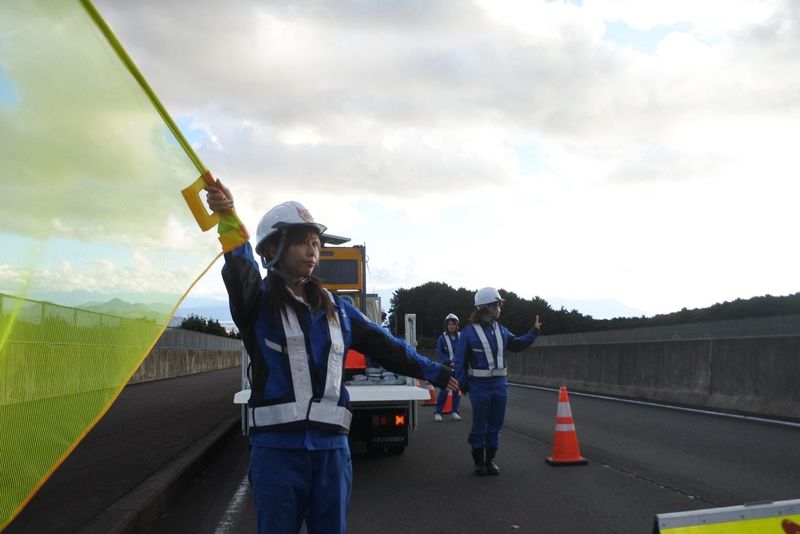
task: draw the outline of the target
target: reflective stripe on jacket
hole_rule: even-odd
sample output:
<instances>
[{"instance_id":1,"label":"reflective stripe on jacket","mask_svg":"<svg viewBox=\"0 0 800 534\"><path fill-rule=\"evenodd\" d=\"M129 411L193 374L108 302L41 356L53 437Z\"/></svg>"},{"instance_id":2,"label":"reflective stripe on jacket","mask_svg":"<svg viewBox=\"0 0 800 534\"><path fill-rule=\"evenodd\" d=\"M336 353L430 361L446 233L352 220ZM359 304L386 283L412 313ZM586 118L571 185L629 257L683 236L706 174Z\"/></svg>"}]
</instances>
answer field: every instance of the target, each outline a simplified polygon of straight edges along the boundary
<instances>
[{"instance_id":1,"label":"reflective stripe on jacket","mask_svg":"<svg viewBox=\"0 0 800 534\"><path fill-rule=\"evenodd\" d=\"M527 348L535 341L537 334L533 331L521 336L515 336L506 328L495 320L490 324L483 324L473 323L462 330L455 352L455 368L457 381L468 389L468 380L472 378L483 379L495 377L503 377L507 375L505 351L519 352Z\"/></svg>"},{"instance_id":2,"label":"reflective stripe on jacket","mask_svg":"<svg viewBox=\"0 0 800 534\"><path fill-rule=\"evenodd\" d=\"M313 392L309 356L306 350L305 337L299 322L297 314L292 308L287 308L281 316L287 344L285 348L272 346L271 348L280 350L287 356L292 380L294 398L292 402L255 407L251 409L250 427L263 427L305 421L315 422L339 427L345 430L349 429L352 414L346 407L339 405L342 387L342 369L344 353L344 343L337 315L328 318L328 329L331 340L327 359L324 392L321 398L315 398ZM326 290L329 299L334 303L333 299ZM267 346L272 344L265 340Z\"/></svg>"},{"instance_id":3,"label":"reflective stripe on jacket","mask_svg":"<svg viewBox=\"0 0 800 534\"><path fill-rule=\"evenodd\" d=\"M442 363L449 366L454 361L455 353L451 338L447 332L443 332L437 340L436 348L438 357ZM459 337L459 332L456 332L454 337L457 344Z\"/></svg>"},{"instance_id":4,"label":"reflective stripe on jacket","mask_svg":"<svg viewBox=\"0 0 800 534\"><path fill-rule=\"evenodd\" d=\"M335 315L329 318L323 310L314 310L299 301L293 301L283 313L275 313L269 304L270 296L266 281L262 278L249 242L241 246L226 254L222 274L229 296L232 317L240 332L251 362L251 394L249 405L253 427L251 433L280 430L295 431L312 427L336 434L347 433L350 421L349 396L344 383L344 354L352 348L377 361L386 369L405 376L424 379L445 388L451 375L450 369L427 359L400 340L385 332L344 299L331 294Z\"/></svg>"}]
</instances>

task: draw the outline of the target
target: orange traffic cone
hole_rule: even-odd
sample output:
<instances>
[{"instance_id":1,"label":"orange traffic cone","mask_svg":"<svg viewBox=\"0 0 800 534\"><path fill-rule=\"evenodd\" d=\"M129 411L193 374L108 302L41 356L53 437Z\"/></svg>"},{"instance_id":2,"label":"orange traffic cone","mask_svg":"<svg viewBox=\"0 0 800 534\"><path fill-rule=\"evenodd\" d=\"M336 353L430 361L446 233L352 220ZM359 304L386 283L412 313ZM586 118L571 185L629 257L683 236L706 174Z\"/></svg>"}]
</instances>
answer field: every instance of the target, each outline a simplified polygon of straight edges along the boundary
<instances>
[{"instance_id":1,"label":"orange traffic cone","mask_svg":"<svg viewBox=\"0 0 800 534\"><path fill-rule=\"evenodd\" d=\"M446 401L442 411L442 414L448 414L452 413L453 409L453 402L452 398L454 393L450 390L448 390L448 393Z\"/></svg>"},{"instance_id":2,"label":"orange traffic cone","mask_svg":"<svg viewBox=\"0 0 800 534\"><path fill-rule=\"evenodd\" d=\"M552 456L546 458L547 463L554 465L579 465L586 464L587 460L581 456L566 387L561 387L558 401L554 443Z\"/></svg>"}]
</instances>

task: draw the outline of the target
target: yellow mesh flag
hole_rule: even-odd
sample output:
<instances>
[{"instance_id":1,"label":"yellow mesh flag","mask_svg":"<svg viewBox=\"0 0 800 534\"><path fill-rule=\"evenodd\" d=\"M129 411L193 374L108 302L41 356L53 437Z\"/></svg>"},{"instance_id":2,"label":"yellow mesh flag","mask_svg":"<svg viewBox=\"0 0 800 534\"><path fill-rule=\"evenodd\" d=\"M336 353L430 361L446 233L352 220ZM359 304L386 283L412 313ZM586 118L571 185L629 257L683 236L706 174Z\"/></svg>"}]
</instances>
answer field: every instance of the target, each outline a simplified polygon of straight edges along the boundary
<instances>
[{"instance_id":1,"label":"yellow mesh flag","mask_svg":"<svg viewBox=\"0 0 800 534\"><path fill-rule=\"evenodd\" d=\"M88 0L56 1L3 0L0 4L0 206L0 531L6 526L109 407L164 330L180 300L218 255L219 242L201 233L180 191L191 182L186 197L193 200L209 175ZM217 223L199 205L193 208L205 229ZM247 238L242 228L222 241L228 249Z\"/></svg>"}]
</instances>

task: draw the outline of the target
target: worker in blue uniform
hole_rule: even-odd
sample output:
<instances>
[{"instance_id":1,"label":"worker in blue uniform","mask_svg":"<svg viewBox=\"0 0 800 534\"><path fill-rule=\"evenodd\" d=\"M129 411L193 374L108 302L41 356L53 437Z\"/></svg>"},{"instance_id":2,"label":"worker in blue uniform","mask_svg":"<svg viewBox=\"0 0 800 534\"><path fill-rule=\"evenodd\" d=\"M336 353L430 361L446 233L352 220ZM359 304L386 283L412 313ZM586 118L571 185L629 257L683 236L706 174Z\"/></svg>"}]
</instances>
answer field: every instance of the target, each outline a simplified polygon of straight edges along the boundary
<instances>
[{"instance_id":1,"label":"worker in blue uniform","mask_svg":"<svg viewBox=\"0 0 800 534\"><path fill-rule=\"evenodd\" d=\"M455 363L455 348L457 345L459 337L459 319L455 314L449 313L445 319L445 331L438 337L436 344L436 351L441 363L454 370ZM452 394L452 407L451 418L456 421L462 420L459 414L460 396L457 392L451 392L446 389L441 389L438 394L434 418L434 422L443 422L442 413L447 400L448 396Z\"/></svg>"},{"instance_id":2,"label":"worker in blue uniform","mask_svg":"<svg viewBox=\"0 0 800 534\"><path fill-rule=\"evenodd\" d=\"M474 301L476 308L470 316L470 324L463 328L455 351L455 371L462 392L469 394L473 415L472 424L468 439L472 452L475 475L499 475L499 468L495 460L500 441L500 433L503 425L508 396L507 373L505 350L519 352L533 344L541 330L542 325L537 314L532 330L523 336L516 336L498 322L504 300L495 288L485 287L476 292Z\"/></svg>"},{"instance_id":3,"label":"worker in blue uniform","mask_svg":"<svg viewBox=\"0 0 800 534\"><path fill-rule=\"evenodd\" d=\"M249 242L225 254L222 276L228 291L232 316L239 330L250 359L251 396L248 405L250 440L249 478L255 498L258 533L298 534L304 521L309 534L345 533L352 481L352 469L347 436L352 415L344 382L345 355L350 347L379 361L385 368L403 375L425 379L441 387L458 388L449 368L432 362L401 341L386 333L349 303L328 292L313 275L327 228L315 222L309 211L297 202L285 202L269 210L259 221L255 251L267 273L263 280ZM223 215L233 213L233 198L229 190L218 183L216 187L206 187L209 209ZM224 216L218 227L220 234L227 232Z\"/></svg>"}]
</instances>

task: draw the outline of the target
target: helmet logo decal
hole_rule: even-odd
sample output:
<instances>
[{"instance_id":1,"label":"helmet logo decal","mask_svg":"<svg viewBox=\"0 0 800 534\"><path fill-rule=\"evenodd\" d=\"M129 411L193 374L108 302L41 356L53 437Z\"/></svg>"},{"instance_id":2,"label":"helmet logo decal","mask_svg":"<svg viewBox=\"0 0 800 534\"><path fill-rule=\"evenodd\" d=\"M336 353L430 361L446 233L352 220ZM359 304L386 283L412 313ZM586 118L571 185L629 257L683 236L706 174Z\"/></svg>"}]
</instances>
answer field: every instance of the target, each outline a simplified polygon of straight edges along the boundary
<instances>
[{"instance_id":1,"label":"helmet logo decal","mask_svg":"<svg viewBox=\"0 0 800 534\"><path fill-rule=\"evenodd\" d=\"M305 208L297 207L297 212L299 217L304 221L308 223L312 223L315 221L314 220L309 211Z\"/></svg>"}]
</instances>

